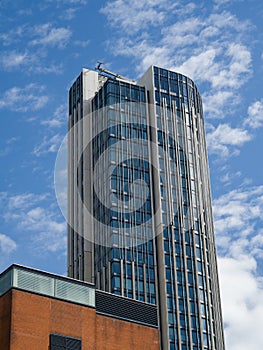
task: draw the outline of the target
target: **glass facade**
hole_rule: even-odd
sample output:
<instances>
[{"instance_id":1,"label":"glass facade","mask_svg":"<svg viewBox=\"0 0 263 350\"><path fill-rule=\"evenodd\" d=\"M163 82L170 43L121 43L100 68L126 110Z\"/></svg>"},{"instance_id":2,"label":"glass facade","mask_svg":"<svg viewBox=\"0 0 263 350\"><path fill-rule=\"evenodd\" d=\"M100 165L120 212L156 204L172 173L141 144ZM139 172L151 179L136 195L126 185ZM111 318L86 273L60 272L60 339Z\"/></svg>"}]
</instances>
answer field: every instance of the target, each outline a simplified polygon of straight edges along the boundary
<instances>
[{"instance_id":1,"label":"glass facade","mask_svg":"<svg viewBox=\"0 0 263 350\"><path fill-rule=\"evenodd\" d=\"M149 133L147 128L146 93L145 88L124 82L108 79L93 99L92 104L93 133L94 137L92 147L93 163L97 167L92 170L98 174L94 179L94 187L100 189L93 192L93 214L96 219L94 233L101 237L104 242L97 242L95 253L95 283L101 288L114 294L120 295L156 304L154 261L154 248L153 239L148 239L154 230L151 222L152 212L151 193L147 190L150 186L149 159L148 149ZM134 185L139 180L144 182L145 186L138 191ZM100 187L102 173L111 177ZM107 230L106 238L101 234L102 230ZM134 210L136 203L143 204ZM98 159L102 159L98 164Z\"/></svg>"},{"instance_id":2,"label":"glass facade","mask_svg":"<svg viewBox=\"0 0 263 350\"><path fill-rule=\"evenodd\" d=\"M111 77L104 77L89 100L91 114L89 126L92 135L88 153L91 157L85 156L91 166L88 182L83 181L86 166L84 161L79 162L78 168L80 175L78 190L85 203L85 188L89 182L93 182L89 197L90 209L93 219L89 224L89 229L94 233L89 263L82 258L85 242L82 237L76 238L75 232L85 227L85 213L78 220L78 227L69 228L69 260L74 268L69 267L70 276L85 279L85 270L92 269L93 281L97 287L111 293L158 305L159 321L162 349L191 350L209 349L214 350L224 350L224 341L212 216L209 176L201 98L193 81L186 76L157 67L150 67L138 84ZM79 133L88 132L83 128L78 130L70 140L70 148L76 148L80 141ZM73 105L74 94L71 88L69 104ZM76 207L73 199L69 205L69 211ZM74 114L74 106L70 113L70 119ZM75 216L80 212L77 208ZM69 160L75 158L69 155Z\"/></svg>"},{"instance_id":3,"label":"glass facade","mask_svg":"<svg viewBox=\"0 0 263 350\"><path fill-rule=\"evenodd\" d=\"M222 348L216 336L215 327L214 291L211 285L211 263L213 259L213 238L210 196L206 149L204 142L205 137L200 96L193 82L185 76L159 68L154 67L154 91L157 126L156 135L158 144L159 154L160 185L163 232L163 250L165 274L167 313L169 332L170 349L218 349Z\"/></svg>"}]
</instances>

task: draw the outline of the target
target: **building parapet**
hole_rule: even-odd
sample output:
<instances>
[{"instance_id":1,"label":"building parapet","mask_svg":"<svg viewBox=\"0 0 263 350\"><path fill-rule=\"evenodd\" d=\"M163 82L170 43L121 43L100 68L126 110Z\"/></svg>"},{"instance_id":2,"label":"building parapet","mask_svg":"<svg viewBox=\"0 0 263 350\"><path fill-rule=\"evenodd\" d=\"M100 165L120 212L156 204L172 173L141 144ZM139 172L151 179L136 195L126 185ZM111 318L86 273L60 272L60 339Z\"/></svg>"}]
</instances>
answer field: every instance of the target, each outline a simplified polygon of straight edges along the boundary
<instances>
[{"instance_id":1,"label":"building parapet","mask_svg":"<svg viewBox=\"0 0 263 350\"><path fill-rule=\"evenodd\" d=\"M0 296L2 295L12 288L34 293L76 303L92 307L95 307L95 288L93 285L75 280L69 278L22 266L14 264L12 265L0 275Z\"/></svg>"},{"instance_id":2,"label":"building parapet","mask_svg":"<svg viewBox=\"0 0 263 350\"><path fill-rule=\"evenodd\" d=\"M158 327L157 310L156 306L142 302L119 296L115 296L111 294L102 291L96 290L94 285L89 283L58 275L30 268L15 264L13 264L6 270L0 274L0 297L13 288L15 289L74 303L90 307L95 308L97 314L108 316L157 328Z\"/></svg>"}]
</instances>

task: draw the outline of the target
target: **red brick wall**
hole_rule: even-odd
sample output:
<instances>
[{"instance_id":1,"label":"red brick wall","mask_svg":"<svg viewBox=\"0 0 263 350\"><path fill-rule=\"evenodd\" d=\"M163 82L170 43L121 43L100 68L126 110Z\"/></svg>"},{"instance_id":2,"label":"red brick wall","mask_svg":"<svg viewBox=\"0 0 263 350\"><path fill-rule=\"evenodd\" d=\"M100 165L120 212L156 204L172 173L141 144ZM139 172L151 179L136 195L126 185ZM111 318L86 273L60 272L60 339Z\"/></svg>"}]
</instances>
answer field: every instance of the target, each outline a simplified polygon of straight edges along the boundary
<instances>
[{"instance_id":1,"label":"red brick wall","mask_svg":"<svg viewBox=\"0 0 263 350\"><path fill-rule=\"evenodd\" d=\"M97 327L96 334L97 335L96 342L96 347L90 349L103 350L132 350L136 349L143 350L159 350L159 341L158 330L153 328L142 326L138 324L130 322L121 321L117 319L112 318L99 315L98 314L96 323Z\"/></svg>"},{"instance_id":2,"label":"red brick wall","mask_svg":"<svg viewBox=\"0 0 263 350\"><path fill-rule=\"evenodd\" d=\"M95 310L91 308L53 299L15 290L12 290L0 299L0 330L4 324L5 331L0 331L1 350L49 350L49 333L55 333L82 339L82 350L159 350L159 343L158 330L153 328L140 325L96 314ZM5 306L10 304L11 295L12 297L11 347L8 346L8 341L3 342L4 339L8 338L10 319L10 314L6 310ZM3 348L2 344L6 344Z\"/></svg>"},{"instance_id":3,"label":"red brick wall","mask_svg":"<svg viewBox=\"0 0 263 350\"><path fill-rule=\"evenodd\" d=\"M3 350L9 350L10 346L10 338L11 318L11 293L9 292L0 298L0 349Z\"/></svg>"}]
</instances>

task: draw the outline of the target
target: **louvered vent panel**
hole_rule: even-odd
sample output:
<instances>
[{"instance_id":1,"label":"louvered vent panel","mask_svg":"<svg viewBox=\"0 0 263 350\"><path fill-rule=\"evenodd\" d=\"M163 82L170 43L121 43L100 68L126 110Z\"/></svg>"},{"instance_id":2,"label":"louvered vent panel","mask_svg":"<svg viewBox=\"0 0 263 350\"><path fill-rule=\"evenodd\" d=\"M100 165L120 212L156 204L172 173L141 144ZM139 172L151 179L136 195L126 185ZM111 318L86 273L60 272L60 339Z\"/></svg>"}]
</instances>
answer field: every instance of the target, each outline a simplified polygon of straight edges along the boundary
<instances>
[{"instance_id":1,"label":"louvered vent panel","mask_svg":"<svg viewBox=\"0 0 263 350\"><path fill-rule=\"evenodd\" d=\"M156 306L136 301L131 299L120 297L110 294L99 291L96 291L96 312L127 320L148 325L158 327L157 310Z\"/></svg>"},{"instance_id":2,"label":"louvered vent panel","mask_svg":"<svg viewBox=\"0 0 263 350\"><path fill-rule=\"evenodd\" d=\"M37 272L33 272L20 269L15 269L14 272L15 273L14 280L14 287L18 287L18 288L33 292L51 296L54 294L54 280L48 276L45 276Z\"/></svg>"},{"instance_id":3,"label":"louvered vent panel","mask_svg":"<svg viewBox=\"0 0 263 350\"><path fill-rule=\"evenodd\" d=\"M94 306L95 308L95 290L82 285L73 283L66 281L60 280L56 280L55 297L66 300L68 300L86 305Z\"/></svg>"},{"instance_id":4,"label":"louvered vent panel","mask_svg":"<svg viewBox=\"0 0 263 350\"><path fill-rule=\"evenodd\" d=\"M50 274L40 271L27 268L26 267L13 265L11 268L0 275L0 296L13 287L22 290L56 298L94 307L95 307L95 286L81 282L60 276Z\"/></svg>"},{"instance_id":5,"label":"louvered vent panel","mask_svg":"<svg viewBox=\"0 0 263 350\"><path fill-rule=\"evenodd\" d=\"M10 270L1 276L0 281L0 296L2 295L9 290L12 286L12 270Z\"/></svg>"}]
</instances>

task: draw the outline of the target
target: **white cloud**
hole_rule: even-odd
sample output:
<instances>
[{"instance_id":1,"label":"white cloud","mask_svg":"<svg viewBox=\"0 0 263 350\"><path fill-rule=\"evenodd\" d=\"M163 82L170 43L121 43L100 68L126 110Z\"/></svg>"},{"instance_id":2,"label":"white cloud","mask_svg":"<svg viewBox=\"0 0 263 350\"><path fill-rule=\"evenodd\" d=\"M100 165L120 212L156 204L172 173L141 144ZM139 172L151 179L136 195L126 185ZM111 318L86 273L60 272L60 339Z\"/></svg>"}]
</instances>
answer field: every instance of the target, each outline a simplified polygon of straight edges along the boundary
<instances>
[{"instance_id":1,"label":"white cloud","mask_svg":"<svg viewBox=\"0 0 263 350\"><path fill-rule=\"evenodd\" d=\"M28 51L21 53L14 51L10 52L5 52L2 57L1 62L2 67L7 71L12 71L21 69L21 67L26 67L28 73L33 73L48 74L52 73L57 75L63 72L63 63L44 62L45 56L40 53L34 54ZM82 43L84 48L85 44L86 43ZM78 44L81 46L81 43Z\"/></svg>"},{"instance_id":2,"label":"white cloud","mask_svg":"<svg viewBox=\"0 0 263 350\"><path fill-rule=\"evenodd\" d=\"M63 73L63 64L61 63L48 62L43 60L43 63L42 60L38 59L37 61L36 59L36 64L28 67L28 71L33 73L46 74L52 74L59 75Z\"/></svg>"},{"instance_id":3,"label":"white cloud","mask_svg":"<svg viewBox=\"0 0 263 350\"><path fill-rule=\"evenodd\" d=\"M249 246L246 240L248 236L252 234L256 235L258 233L256 229L256 224L262 221L261 213L263 212L263 186L260 186L243 189L237 189L229 192L214 200L213 202L215 225L218 238L218 244L221 249L226 249L232 254L241 248L242 244L245 244L246 249L253 250L252 242L251 240ZM231 240L236 240L240 240L240 245L225 246L224 244L220 244L221 240L224 242Z\"/></svg>"},{"instance_id":4,"label":"white cloud","mask_svg":"<svg viewBox=\"0 0 263 350\"><path fill-rule=\"evenodd\" d=\"M217 117L224 118L226 114L225 111L232 111L234 105L237 105L240 100L236 91L240 88L249 77L251 73L251 54L247 47L243 45L231 43L228 43L226 48L224 50L211 45L204 51L199 54L190 56L184 63L179 66L172 67L172 69L180 72L191 77L199 83L203 82L212 85L207 94L207 92L203 94L204 102L204 110L210 118Z\"/></svg>"},{"instance_id":5,"label":"white cloud","mask_svg":"<svg viewBox=\"0 0 263 350\"><path fill-rule=\"evenodd\" d=\"M261 99L261 100L253 102L248 108L248 115L246 119L244 120L244 124L249 126L254 129L258 128L263 126L263 99Z\"/></svg>"},{"instance_id":6,"label":"white cloud","mask_svg":"<svg viewBox=\"0 0 263 350\"><path fill-rule=\"evenodd\" d=\"M218 117L223 118L230 109L232 114L235 107L240 103L239 90L250 77L252 69L251 60L250 43L247 39L252 27L248 21L241 21L234 15L226 11L210 12L202 7L202 11L197 4L190 7L191 3L179 2L173 3L174 7L168 2L168 7L165 2L149 1L148 10L139 1L131 2L120 0L108 2L102 11L107 17L109 24L115 26L116 30L109 47L114 48L114 54L133 57L137 65L138 73L144 71L151 65L157 65L183 73L193 79L197 84L204 83L205 89L209 94L204 95L205 99L206 117ZM144 19L148 11L157 11L157 5L161 10L161 15L153 22L153 17L149 14L148 19Z\"/></svg>"},{"instance_id":7,"label":"white cloud","mask_svg":"<svg viewBox=\"0 0 263 350\"><path fill-rule=\"evenodd\" d=\"M242 173L239 171L233 173L225 171L227 170L225 168L224 174L220 179L221 182L224 183L225 186L227 186L234 182L236 182L237 179L241 177ZM222 168L221 170L223 170Z\"/></svg>"},{"instance_id":8,"label":"white cloud","mask_svg":"<svg viewBox=\"0 0 263 350\"><path fill-rule=\"evenodd\" d=\"M16 224L17 228L21 234L25 234L25 240L30 239L32 247L36 250L45 250L53 252L56 251L65 251L66 235L66 224L59 214L58 211L57 205L50 202L50 195L46 193L41 194L27 193L20 194L8 197L8 194L2 194L1 198L3 207L2 210L4 213L3 217L7 222ZM1 235L0 237L0 243L1 241Z\"/></svg>"},{"instance_id":9,"label":"white cloud","mask_svg":"<svg viewBox=\"0 0 263 350\"><path fill-rule=\"evenodd\" d=\"M61 48L65 47L67 44L72 34L71 30L68 29L63 27L55 28L49 23L44 24L36 26L34 29L34 31L36 38L31 41L31 45L35 45L54 46Z\"/></svg>"},{"instance_id":10,"label":"white cloud","mask_svg":"<svg viewBox=\"0 0 263 350\"><path fill-rule=\"evenodd\" d=\"M6 235L1 233L0 234L0 248L1 254L8 254L16 250L17 246L16 242Z\"/></svg>"},{"instance_id":11,"label":"white cloud","mask_svg":"<svg viewBox=\"0 0 263 350\"><path fill-rule=\"evenodd\" d=\"M251 137L247 131L239 128L232 128L227 124L219 124L216 129L213 126L213 130L207 134L207 142L208 152L216 154L222 157L226 157L234 154L238 154L239 150L238 148L242 146L246 142L251 140Z\"/></svg>"},{"instance_id":12,"label":"white cloud","mask_svg":"<svg viewBox=\"0 0 263 350\"><path fill-rule=\"evenodd\" d=\"M229 60L226 66L226 69L221 69L218 74L214 74L211 80L212 86L216 88L220 87L238 88L245 81L246 81L250 74L251 66L251 56L250 52L246 46L235 43L230 43L225 53L226 57L225 61Z\"/></svg>"},{"instance_id":13,"label":"white cloud","mask_svg":"<svg viewBox=\"0 0 263 350\"><path fill-rule=\"evenodd\" d=\"M20 138L16 137L12 137L8 139L7 139L6 143L9 145L14 143Z\"/></svg>"},{"instance_id":14,"label":"white cloud","mask_svg":"<svg viewBox=\"0 0 263 350\"><path fill-rule=\"evenodd\" d=\"M172 68L186 75L188 75L198 80L199 79L203 81L206 80L210 80L214 75L218 69L218 65L215 63L216 57L220 52L214 48L211 48L197 55L192 56L185 60L183 64L177 67Z\"/></svg>"},{"instance_id":15,"label":"white cloud","mask_svg":"<svg viewBox=\"0 0 263 350\"><path fill-rule=\"evenodd\" d=\"M233 190L225 194L214 200L213 210L215 221L215 225L216 239L219 256L219 271L223 312L225 327L225 332L227 349L236 350L244 350L248 349L255 350L259 349L259 344L263 344L263 339L261 327L263 320L263 277L258 269L258 262L263 256L262 222L263 200L263 186L253 187L247 187Z\"/></svg>"},{"instance_id":16,"label":"white cloud","mask_svg":"<svg viewBox=\"0 0 263 350\"><path fill-rule=\"evenodd\" d=\"M90 45L90 40L78 40L74 41L74 44L77 46L83 47L84 48Z\"/></svg>"},{"instance_id":17,"label":"white cloud","mask_svg":"<svg viewBox=\"0 0 263 350\"><path fill-rule=\"evenodd\" d=\"M55 130L60 128L61 126L66 125L67 121L67 104L63 104L59 106L55 110L53 117L45 120L41 120L40 124L49 127L48 134L44 136L41 142L35 146L32 153L38 157L45 155L49 153L56 153L60 146L63 138L60 133L53 134Z\"/></svg>"},{"instance_id":18,"label":"white cloud","mask_svg":"<svg viewBox=\"0 0 263 350\"><path fill-rule=\"evenodd\" d=\"M4 92L4 93L0 99L0 108L6 108L14 111L21 112L25 112L29 110L35 111L40 109L44 107L47 103L49 99L47 95L42 94L44 89L44 87L40 85L32 83L27 85L23 88L15 86L11 88Z\"/></svg>"},{"instance_id":19,"label":"white cloud","mask_svg":"<svg viewBox=\"0 0 263 350\"><path fill-rule=\"evenodd\" d=\"M24 17L25 16L31 16L33 13L32 9L29 8L25 9L27 8L19 10L18 9L17 14Z\"/></svg>"},{"instance_id":20,"label":"white cloud","mask_svg":"<svg viewBox=\"0 0 263 350\"><path fill-rule=\"evenodd\" d=\"M45 125L51 128L56 128L60 127L66 123L67 121L67 104L62 104L55 110L54 115L51 119L44 120L40 123L43 125Z\"/></svg>"},{"instance_id":21,"label":"white cloud","mask_svg":"<svg viewBox=\"0 0 263 350\"><path fill-rule=\"evenodd\" d=\"M218 5L222 5L230 2L234 0L213 0L214 3Z\"/></svg>"},{"instance_id":22,"label":"white cloud","mask_svg":"<svg viewBox=\"0 0 263 350\"><path fill-rule=\"evenodd\" d=\"M164 1L164 0L157 1L153 0L146 0L142 1L138 0L134 0L132 3L126 0L117 0L108 2L101 10L108 18L111 25L119 27L127 33L136 33L146 28L150 25L157 26L163 23L165 15L165 11L170 10L175 5L169 0Z\"/></svg>"},{"instance_id":23,"label":"white cloud","mask_svg":"<svg viewBox=\"0 0 263 350\"><path fill-rule=\"evenodd\" d=\"M197 17L192 17L183 19L177 21L173 24L162 29L163 39L163 44L170 45L172 41L174 46L177 48L184 47L191 47L196 44L200 41L200 32L203 27L203 23L201 19Z\"/></svg>"},{"instance_id":24,"label":"white cloud","mask_svg":"<svg viewBox=\"0 0 263 350\"><path fill-rule=\"evenodd\" d=\"M259 232L253 237L252 242L252 253L256 258L263 259L263 248L262 250L263 244L263 231L262 229L257 231Z\"/></svg>"},{"instance_id":25,"label":"white cloud","mask_svg":"<svg viewBox=\"0 0 263 350\"><path fill-rule=\"evenodd\" d=\"M34 228L38 231L42 231L45 224L48 228L48 231L52 232L50 233L57 232L61 232L61 233L65 232L65 223L63 222L58 222L53 220L53 216L51 214L48 209L41 207L33 207L32 209L28 210L25 214L23 221L21 222L22 226L27 227L34 224Z\"/></svg>"},{"instance_id":26,"label":"white cloud","mask_svg":"<svg viewBox=\"0 0 263 350\"><path fill-rule=\"evenodd\" d=\"M5 205L8 210L6 214L5 215L5 219L9 219L16 218L16 212L22 209L26 210L32 206L36 205L37 203L42 202L48 199L48 195L47 194L43 194L39 195L31 193L25 193L8 197L6 193L5 194L1 194L1 199L6 203Z\"/></svg>"},{"instance_id":27,"label":"white cloud","mask_svg":"<svg viewBox=\"0 0 263 350\"><path fill-rule=\"evenodd\" d=\"M55 3L56 1L59 5L59 3L66 4L81 5L85 5L87 4L87 0L55 0ZM52 3L53 5L54 1L54 0L47 0L47 1Z\"/></svg>"},{"instance_id":28,"label":"white cloud","mask_svg":"<svg viewBox=\"0 0 263 350\"><path fill-rule=\"evenodd\" d=\"M33 61L34 63L35 58L33 54L29 54L29 52L28 51L20 52L15 51L11 51L9 52L3 52L1 58L1 60L3 68L9 70L14 68L18 68L24 65L32 64Z\"/></svg>"},{"instance_id":29,"label":"white cloud","mask_svg":"<svg viewBox=\"0 0 263 350\"><path fill-rule=\"evenodd\" d=\"M213 90L209 92L204 92L202 96L203 102L204 111L206 116L209 116L210 119L218 118L222 119L231 114L233 106L237 104L240 100L240 98L235 94L234 90L226 90L228 91L221 90L217 91ZM226 110L227 110L227 114L226 115Z\"/></svg>"},{"instance_id":30,"label":"white cloud","mask_svg":"<svg viewBox=\"0 0 263 350\"><path fill-rule=\"evenodd\" d=\"M38 157L49 153L53 153L57 152L61 143L63 138L62 137L60 134L56 134L52 136L45 136L42 142L34 148L33 153L35 155Z\"/></svg>"},{"instance_id":31,"label":"white cloud","mask_svg":"<svg viewBox=\"0 0 263 350\"><path fill-rule=\"evenodd\" d=\"M263 291L260 279L256 277L256 261L251 257L247 256L243 256L238 259L232 258L219 258L219 265L221 288L221 293L223 309L223 314L225 325L225 333L227 349L236 350L259 350L259 344L263 344L263 335L262 331L263 315Z\"/></svg>"},{"instance_id":32,"label":"white cloud","mask_svg":"<svg viewBox=\"0 0 263 350\"><path fill-rule=\"evenodd\" d=\"M87 0L62 0L64 1L68 2L66 3L77 4L83 5L87 4Z\"/></svg>"},{"instance_id":33,"label":"white cloud","mask_svg":"<svg viewBox=\"0 0 263 350\"><path fill-rule=\"evenodd\" d=\"M0 34L0 41L2 38L3 46L13 46L14 49L3 51L0 60L1 67L8 71L27 67L26 73L38 73L45 74L50 73L61 74L63 65L62 62L57 63L55 56L51 59L47 60L48 51L42 49L48 47L63 48L67 45L72 35L72 33L70 29L63 27L56 27L49 23L45 23L45 24L33 26L26 24L13 29L8 32ZM83 41L83 47L85 44Z\"/></svg>"},{"instance_id":34,"label":"white cloud","mask_svg":"<svg viewBox=\"0 0 263 350\"><path fill-rule=\"evenodd\" d=\"M69 20L73 19L76 15L76 13L77 9L75 8L68 8L70 9L65 9L67 10L63 11L60 17L61 19L65 20Z\"/></svg>"},{"instance_id":35,"label":"white cloud","mask_svg":"<svg viewBox=\"0 0 263 350\"><path fill-rule=\"evenodd\" d=\"M218 6L229 4L237 2L243 2L243 0L213 0L214 3Z\"/></svg>"},{"instance_id":36,"label":"white cloud","mask_svg":"<svg viewBox=\"0 0 263 350\"><path fill-rule=\"evenodd\" d=\"M25 33L26 29L26 27L27 26L24 25L14 28L8 32L0 34L0 38L2 41L4 46L8 46L16 43L22 38Z\"/></svg>"},{"instance_id":37,"label":"white cloud","mask_svg":"<svg viewBox=\"0 0 263 350\"><path fill-rule=\"evenodd\" d=\"M12 137L8 139L5 142L5 144L3 148L0 148L0 157L2 157L6 156L12 152L14 143L18 141L17 140L20 138Z\"/></svg>"}]
</instances>

